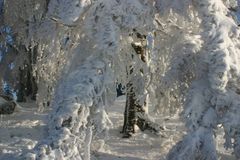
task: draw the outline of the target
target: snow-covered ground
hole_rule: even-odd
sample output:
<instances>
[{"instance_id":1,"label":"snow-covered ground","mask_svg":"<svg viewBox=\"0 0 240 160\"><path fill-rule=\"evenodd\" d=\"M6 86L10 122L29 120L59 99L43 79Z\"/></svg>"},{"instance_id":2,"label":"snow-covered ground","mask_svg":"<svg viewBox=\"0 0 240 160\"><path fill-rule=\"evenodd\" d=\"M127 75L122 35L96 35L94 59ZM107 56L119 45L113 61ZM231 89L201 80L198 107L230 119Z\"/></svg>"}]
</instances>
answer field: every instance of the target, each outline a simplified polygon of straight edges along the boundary
<instances>
[{"instance_id":1,"label":"snow-covered ground","mask_svg":"<svg viewBox=\"0 0 240 160\"><path fill-rule=\"evenodd\" d=\"M164 160L166 155L171 147L186 133L184 125L177 116L173 117L162 116L160 115L153 117L163 126L165 126L165 130L163 131L161 136L156 136L149 133L144 133L139 131L136 135L129 139L124 139L120 133L123 122L123 114L125 102L125 97L123 96L116 100L115 104L108 108L107 109L110 118L114 124L112 128L110 128L109 137L105 141L101 140L95 140L92 145L92 153L96 160ZM38 113L36 107L30 107L35 104L21 104L22 108L13 114L1 116L0 127L0 160L15 160L22 159L21 154L29 151L41 140L46 136L46 127L47 113ZM217 143L217 147L219 154L221 160L234 160L234 158L231 154L232 151L226 151L223 147L223 134L222 130L218 130Z\"/></svg>"},{"instance_id":2,"label":"snow-covered ground","mask_svg":"<svg viewBox=\"0 0 240 160\"><path fill-rule=\"evenodd\" d=\"M120 132L122 128L123 122L123 115L125 103L125 97L123 96L116 100L115 104L108 109L108 113L110 118L114 125L109 132L109 138L105 142L105 144L103 148L98 147L93 153L97 160L164 160L166 155L176 142L178 142L186 132L186 129L181 121L178 116L171 117L164 115L155 115L150 113L159 124L165 128L161 136L157 136L139 131L135 136L129 139L122 138L122 136ZM219 160L234 160L234 156L231 155L232 150L230 151L226 151L223 146L224 141L223 140L223 131L218 129L217 134L217 147L219 155ZM93 145L93 150L96 145L96 141Z\"/></svg>"},{"instance_id":3,"label":"snow-covered ground","mask_svg":"<svg viewBox=\"0 0 240 160\"><path fill-rule=\"evenodd\" d=\"M20 156L24 153L34 148L34 147L39 141L43 139L46 134L46 125L47 113L39 113L37 112L37 108L34 103L29 103L27 104L20 104L22 108L18 108L12 115L1 115L0 126L0 160L17 160L24 159Z\"/></svg>"},{"instance_id":4,"label":"snow-covered ground","mask_svg":"<svg viewBox=\"0 0 240 160\"><path fill-rule=\"evenodd\" d=\"M120 132L122 128L123 122L123 116L125 101L125 97L123 96L116 100L115 104L108 109L109 115L114 125L114 127L110 129L109 134L109 139L105 143L104 150L100 151L95 151L95 156L96 154L97 159L106 160L113 160L117 159L122 160L153 160L164 159L165 155L168 151L175 143L185 132L183 123L179 122L178 118L174 117L170 119L167 117L159 116L158 114L158 119L155 120L160 121L165 123L161 126L166 126L164 131L161 136L157 136L150 133L145 133L140 131L135 135L129 139L122 138L122 136Z\"/></svg>"}]
</instances>

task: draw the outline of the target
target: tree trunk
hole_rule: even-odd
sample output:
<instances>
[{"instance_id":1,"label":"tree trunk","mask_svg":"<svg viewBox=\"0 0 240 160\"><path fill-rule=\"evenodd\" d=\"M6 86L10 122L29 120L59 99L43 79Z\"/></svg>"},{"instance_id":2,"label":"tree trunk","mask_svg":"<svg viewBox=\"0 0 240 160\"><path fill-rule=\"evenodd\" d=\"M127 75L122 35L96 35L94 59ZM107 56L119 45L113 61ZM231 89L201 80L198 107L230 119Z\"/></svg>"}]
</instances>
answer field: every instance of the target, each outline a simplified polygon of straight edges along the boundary
<instances>
[{"instance_id":1,"label":"tree trunk","mask_svg":"<svg viewBox=\"0 0 240 160\"><path fill-rule=\"evenodd\" d=\"M162 128L157 124L150 120L148 113L148 108L147 103L148 105L147 99L147 95L142 106L141 104L140 104L135 91L134 86L134 82L130 80L127 84L126 87L126 103L124 115L124 123L122 131L123 135L123 138L128 138L132 136L136 131L136 126L142 131L149 130L154 133L158 134ZM138 33L134 31L136 34L137 39L141 41L141 45L138 45L134 43L131 44L136 54L132 55L133 57L137 54L142 61L147 64L148 58L147 58L146 41L146 36ZM126 75L130 77L133 73L134 72L140 72L134 74L144 74L142 69L137 70L132 66L128 67L130 68ZM147 86L141 86L145 88Z\"/></svg>"},{"instance_id":2,"label":"tree trunk","mask_svg":"<svg viewBox=\"0 0 240 160\"><path fill-rule=\"evenodd\" d=\"M28 58L27 56L28 60L25 60L23 66L21 67L19 67L19 80L17 97L17 101L20 102L26 102L26 98L30 96L32 100L36 100L36 96L38 88L37 89L37 84L33 75L33 70L32 66L36 63L37 53L37 46L36 46L25 53L29 55Z\"/></svg>"}]
</instances>

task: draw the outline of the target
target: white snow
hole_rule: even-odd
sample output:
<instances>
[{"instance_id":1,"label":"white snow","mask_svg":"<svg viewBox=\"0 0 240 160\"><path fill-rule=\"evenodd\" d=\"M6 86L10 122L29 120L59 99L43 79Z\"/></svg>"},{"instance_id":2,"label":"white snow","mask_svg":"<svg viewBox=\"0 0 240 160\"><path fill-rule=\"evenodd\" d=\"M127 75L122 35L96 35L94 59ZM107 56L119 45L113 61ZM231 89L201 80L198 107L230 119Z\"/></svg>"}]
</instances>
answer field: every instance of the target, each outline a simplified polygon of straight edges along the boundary
<instances>
[{"instance_id":1,"label":"white snow","mask_svg":"<svg viewBox=\"0 0 240 160\"><path fill-rule=\"evenodd\" d=\"M63 0L51 0L49 6L48 5L49 11L49 16L55 16L53 17L57 20L61 20L64 24L70 24L70 25L77 21L82 13L83 12L84 12L85 7L86 7L91 4L91 1L89 0L80 0L82 1L76 0L69 1ZM63 11L65 12L62 12Z\"/></svg>"},{"instance_id":2,"label":"white snow","mask_svg":"<svg viewBox=\"0 0 240 160\"><path fill-rule=\"evenodd\" d=\"M28 103L26 104L21 104L22 107L18 107L16 111L13 114L9 115L1 115L0 124L0 159L3 160L10 160L21 159L21 155L24 153L28 152L33 149L38 142L43 139L46 134L45 130L46 126L47 113L37 113L37 108L35 104L33 103Z\"/></svg>"},{"instance_id":3,"label":"white snow","mask_svg":"<svg viewBox=\"0 0 240 160\"><path fill-rule=\"evenodd\" d=\"M113 124L109 131L109 134L106 139L94 139L91 148L91 158L97 160L164 160L165 156L176 142L179 141L186 132L184 125L181 121L178 116L169 117L164 115L155 115L156 121L166 128L159 137L155 136L150 133L145 133L140 131L130 139L124 139L120 132L122 128L123 120L123 114L125 102L125 96L122 96L117 99L115 103L107 109L108 114ZM43 141L47 134L45 130L46 128L47 113L37 113L37 108L31 108L34 104L29 103L20 105L23 106L16 112L14 114L1 116L0 127L0 160L17 160L22 158L21 155L28 152L35 147L36 143ZM221 156L220 160L234 160L234 156L231 155L232 150L226 151L223 147L223 129L219 129L216 134L218 156Z\"/></svg>"},{"instance_id":4,"label":"white snow","mask_svg":"<svg viewBox=\"0 0 240 160\"><path fill-rule=\"evenodd\" d=\"M199 154L204 159L217 160L213 135L218 124L222 124L227 135L223 138L223 129L217 130L217 152L221 159L232 159L231 150L225 151L222 146L235 149L235 155L240 158L239 109L240 103L238 89L240 71L239 66L240 62L239 51L239 32L238 27L228 13L228 8L235 5L232 0L219 1L215 0L174 0L170 1L160 0L155 1L157 9L153 14L151 4L141 0L101 0L97 1L85 0L74 0L70 1L58 0L51 0L48 9L47 18L40 26L41 30L29 33L37 36L31 41L39 42L40 57L45 57L34 66L40 78L38 86L38 100L44 102L53 101L53 112L50 115L48 140L44 141L45 133L44 128L46 115L37 113L35 109L20 107L14 115L2 116L1 129L2 159L15 159L22 154L29 152L37 145L37 155L44 159L89 159L90 155L98 159L163 159L176 142L181 140L186 131L178 116L168 118L164 115L155 116L157 122L167 127L159 137L140 132L130 139L122 139L120 132L123 119L124 100L121 98L107 110L113 126L109 131L109 136L96 138L92 125L102 131L108 130L108 124L106 127L105 100L106 79L114 80L106 75L112 72L119 74L123 69L125 75L125 65L134 64L136 69L143 68L147 71L148 67L143 67L138 59L125 60L129 57L121 53L131 52L129 38L133 29L145 34L159 28L156 32L159 37L154 38L153 46L152 51L156 53L154 59L162 59L156 69L163 70L163 79L159 74L160 80L155 80L154 87L162 90L158 96L160 108L177 108L177 110L184 106L187 125L189 132L179 147L173 151L174 159L186 160L199 159ZM137 94L148 88L142 76L134 76L135 84ZM87 57L91 55L104 61L92 61L88 63ZM123 59L122 65L124 69L120 68L116 62ZM174 103L170 103L170 99L176 99ZM79 48L79 52L74 52L75 48ZM63 83L57 78L64 78ZM163 52L167 56L160 57ZM53 100L52 93L57 97ZM156 26L151 23L156 20ZM160 16L158 20L152 18ZM223 146L223 139L227 140ZM38 9L40 4L33 8ZM110 65L115 67L108 69ZM191 22L187 20L192 17ZM67 73L61 75L62 71ZM27 39L32 39L30 35ZM55 88L56 84L60 88ZM74 57L72 61L70 57ZM162 105L166 101L166 105Z\"/></svg>"}]
</instances>

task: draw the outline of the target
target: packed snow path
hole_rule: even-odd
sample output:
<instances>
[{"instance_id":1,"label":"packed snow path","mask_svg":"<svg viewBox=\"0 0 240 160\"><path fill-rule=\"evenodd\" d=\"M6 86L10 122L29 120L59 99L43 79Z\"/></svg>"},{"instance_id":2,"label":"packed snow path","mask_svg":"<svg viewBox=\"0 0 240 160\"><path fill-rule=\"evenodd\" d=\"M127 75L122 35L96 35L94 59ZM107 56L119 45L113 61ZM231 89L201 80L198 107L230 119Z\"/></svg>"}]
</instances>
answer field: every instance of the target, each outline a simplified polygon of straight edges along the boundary
<instances>
[{"instance_id":1,"label":"packed snow path","mask_svg":"<svg viewBox=\"0 0 240 160\"><path fill-rule=\"evenodd\" d=\"M139 131L134 137L127 139L122 138L121 132L123 121L123 114L125 102L125 97L122 96L116 100L115 104L108 108L108 114L114 125L110 130L108 139L105 140L105 145L104 145L104 140L95 140L92 145L92 159L95 160L164 160L166 155L171 148L186 132L183 124L179 119L179 117L156 116L158 122L163 122L162 126L166 126L161 136L158 137L151 134L144 133ZM31 150L39 141L43 140L47 133L45 132L46 127L47 113L41 114L37 113L37 108L32 108L33 104L21 104L23 107L19 109L12 115L5 115L1 117L0 136L0 160L20 160L22 159L21 155ZM235 160L231 154L232 150L226 151L223 147L223 132L219 129L217 139L217 143L218 155L221 156L221 160Z\"/></svg>"},{"instance_id":2,"label":"packed snow path","mask_svg":"<svg viewBox=\"0 0 240 160\"><path fill-rule=\"evenodd\" d=\"M108 113L111 120L114 125L109 132L109 136L107 140L105 140L105 145L102 147L103 141L94 142L92 147L93 153L97 160L164 160L167 153L173 146L177 141L181 140L182 136L186 133L184 125L181 121L178 116L171 117L162 115L152 116L163 126L165 126L165 130L163 131L162 135L158 137L149 133L145 133L140 131L133 137L129 139L122 138L122 134L120 132L122 128L123 120L123 115L125 103L125 98L126 97L122 96L117 99L114 105L108 108ZM234 156L231 155L232 150L230 151L226 151L223 146L223 131L219 130L217 138L217 148L220 160L234 160Z\"/></svg>"},{"instance_id":3,"label":"packed snow path","mask_svg":"<svg viewBox=\"0 0 240 160\"><path fill-rule=\"evenodd\" d=\"M110 129L109 134L109 138L105 141L105 146L98 151L101 142L95 142L92 148L97 147L93 154L96 156L96 159L107 160L151 160L164 159L164 154L166 154L170 148L174 145L176 140L179 140L185 131L184 130L183 123L178 123L176 117L171 120L165 117L165 122L168 123L164 133L159 137L150 133L145 133L140 131L130 139L122 138L122 134L120 132L122 128L123 122L123 115L125 103L125 97L123 96L118 98L113 106L109 107L108 110L109 116L114 126ZM166 134L171 135L166 138ZM159 121L163 120L164 118L159 119Z\"/></svg>"}]
</instances>

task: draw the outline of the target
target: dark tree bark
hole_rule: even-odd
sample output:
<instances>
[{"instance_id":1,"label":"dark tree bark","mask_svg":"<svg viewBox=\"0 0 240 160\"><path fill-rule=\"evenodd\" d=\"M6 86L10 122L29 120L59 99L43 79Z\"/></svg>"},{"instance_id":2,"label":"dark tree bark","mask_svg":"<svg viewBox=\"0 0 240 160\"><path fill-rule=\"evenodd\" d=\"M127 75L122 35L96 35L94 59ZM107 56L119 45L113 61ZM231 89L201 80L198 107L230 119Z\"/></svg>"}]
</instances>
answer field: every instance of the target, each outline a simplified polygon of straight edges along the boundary
<instances>
[{"instance_id":1,"label":"dark tree bark","mask_svg":"<svg viewBox=\"0 0 240 160\"><path fill-rule=\"evenodd\" d=\"M154 133L158 134L162 128L157 124L155 122L151 121L147 112L147 99L144 100L144 104L142 105L140 104L136 94L135 89L133 84L134 82L133 81L129 81L126 86L126 103L124 115L124 123L122 131L123 135L123 138L128 138L132 136L136 131L135 129L136 125L141 131L149 130ZM135 31L134 31L136 35L137 39L144 43L140 43L143 45L137 45L134 43L131 44L136 54L135 54L131 56L135 56L138 55L143 62L147 64L147 56L146 46L143 44L146 44L146 36L140 34ZM131 76L134 71L134 74L144 74L142 69L137 70L132 67L134 66L130 66L128 71L127 72L127 76ZM135 73L135 72L139 72L140 73ZM144 87L146 86L141 86Z\"/></svg>"},{"instance_id":2,"label":"dark tree bark","mask_svg":"<svg viewBox=\"0 0 240 160\"><path fill-rule=\"evenodd\" d=\"M33 70L32 66L36 63L37 53L37 46L33 47L35 48L28 50L30 51L26 51L26 54L28 54L27 60L25 60L23 66L21 67L19 67L19 81L18 86L17 101L20 102L26 102L26 98L29 97L33 100L36 100L36 96L38 88L37 89L37 84L34 76L33 75Z\"/></svg>"},{"instance_id":3,"label":"dark tree bark","mask_svg":"<svg viewBox=\"0 0 240 160\"><path fill-rule=\"evenodd\" d=\"M0 115L3 114L12 114L14 111L16 107L16 104L11 97L4 95L0 95Z\"/></svg>"}]
</instances>

